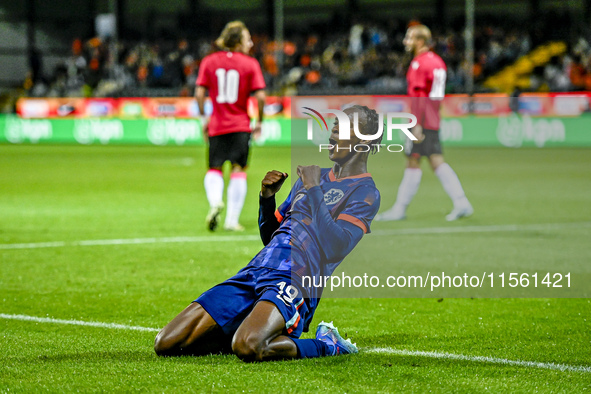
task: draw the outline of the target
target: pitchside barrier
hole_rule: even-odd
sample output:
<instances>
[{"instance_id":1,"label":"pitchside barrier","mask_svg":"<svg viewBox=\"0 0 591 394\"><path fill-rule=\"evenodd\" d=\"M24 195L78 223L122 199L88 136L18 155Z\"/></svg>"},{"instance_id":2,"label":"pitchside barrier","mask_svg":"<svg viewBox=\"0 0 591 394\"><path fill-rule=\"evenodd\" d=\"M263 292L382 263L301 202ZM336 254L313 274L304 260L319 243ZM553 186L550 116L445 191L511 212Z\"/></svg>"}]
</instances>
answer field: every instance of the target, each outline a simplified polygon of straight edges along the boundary
<instances>
[{"instance_id":1,"label":"pitchside barrier","mask_svg":"<svg viewBox=\"0 0 591 394\"><path fill-rule=\"evenodd\" d=\"M17 115L0 115L0 143L26 143L176 145L204 145L203 132L196 103L193 98L145 98L99 99L62 98L58 99L21 99L17 104ZM447 147L591 147L591 132L590 93L578 93L534 95L511 98L500 95L485 95L470 97L464 95L448 96L441 102L441 121L440 136ZM265 110L266 115L261 136L252 143L258 146L286 146L316 144L324 141L310 141L304 132L292 136L292 130L304 130L306 126L294 127L309 121L310 117L301 113L299 107L330 108L340 97L317 97L269 98ZM401 96L355 96L355 101L384 113L391 112L409 112L409 98ZM256 103L251 99L248 108L252 118L256 116ZM403 143L404 133L399 133L392 142ZM211 111L211 104L207 103L206 113Z\"/></svg>"}]
</instances>

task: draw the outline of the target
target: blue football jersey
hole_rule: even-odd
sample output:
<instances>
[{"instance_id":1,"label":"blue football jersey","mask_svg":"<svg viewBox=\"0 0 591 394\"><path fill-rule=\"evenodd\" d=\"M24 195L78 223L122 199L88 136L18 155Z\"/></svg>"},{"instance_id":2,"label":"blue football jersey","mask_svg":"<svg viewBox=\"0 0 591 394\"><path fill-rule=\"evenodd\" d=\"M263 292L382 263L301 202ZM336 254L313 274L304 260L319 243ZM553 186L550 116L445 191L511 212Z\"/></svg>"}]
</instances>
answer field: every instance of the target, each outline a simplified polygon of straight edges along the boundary
<instances>
[{"instance_id":1,"label":"blue football jersey","mask_svg":"<svg viewBox=\"0 0 591 394\"><path fill-rule=\"evenodd\" d=\"M275 217L279 224L270 241L249 264L249 266L265 267L285 271L290 271L300 277L304 276L317 277L331 275L345 257L342 250L335 250L332 243L335 239L321 230L326 228L321 221L326 215L318 215L321 203L325 205L330 215L326 220L347 222L357 227L364 233L369 233L371 222L379 209L380 195L369 173L337 179L331 169L322 169L319 188L305 189L301 180L297 180L292 188L288 197L275 211ZM314 294L307 294L310 297L320 296L322 290L317 291L312 288Z\"/></svg>"}]
</instances>

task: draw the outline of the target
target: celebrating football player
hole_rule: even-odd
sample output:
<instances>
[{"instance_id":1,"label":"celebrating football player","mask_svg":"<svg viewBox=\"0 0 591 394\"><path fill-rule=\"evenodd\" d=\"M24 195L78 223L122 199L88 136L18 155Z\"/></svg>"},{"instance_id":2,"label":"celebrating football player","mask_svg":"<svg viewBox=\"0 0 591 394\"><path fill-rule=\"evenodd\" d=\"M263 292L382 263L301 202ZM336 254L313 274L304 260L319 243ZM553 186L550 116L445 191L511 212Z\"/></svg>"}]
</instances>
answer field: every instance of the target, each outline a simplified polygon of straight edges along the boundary
<instances>
[{"instance_id":1,"label":"celebrating football player","mask_svg":"<svg viewBox=\"0 0 591 394\"><path fill-rule=\"evenodd\" d=\"M228 351L245 361L262 361L282 359L307 358L357 353L356 345L342 338L337 329L330 323L319 323L315 339L299 339L302 332L307 331L322 295L322 288L304 284L303 277L324 278L331 275L341 262L370 229L370 225L379 208L380 195L367 168L368 155L375 152L375 147L355 149L354 144L369 147L382 139L363 141L356 134L347 140L339 140L339 126L337 121L331 131L329 157L334 163L332 168L321 169L317 166L299 166L296 173L299 177L286 200L276 209L275 195L281 188L288 175L281 171L269 171L263 179L260 195L259 226L261 238L265 247L241 270L233 277L203 293L160 331L155 340L155 352L162 356L198 355ZM374 110L359 105L345 109L353 127L355 117L362 135L373 135L377 133L380 118Z\"/></svg>"}]
</instances>

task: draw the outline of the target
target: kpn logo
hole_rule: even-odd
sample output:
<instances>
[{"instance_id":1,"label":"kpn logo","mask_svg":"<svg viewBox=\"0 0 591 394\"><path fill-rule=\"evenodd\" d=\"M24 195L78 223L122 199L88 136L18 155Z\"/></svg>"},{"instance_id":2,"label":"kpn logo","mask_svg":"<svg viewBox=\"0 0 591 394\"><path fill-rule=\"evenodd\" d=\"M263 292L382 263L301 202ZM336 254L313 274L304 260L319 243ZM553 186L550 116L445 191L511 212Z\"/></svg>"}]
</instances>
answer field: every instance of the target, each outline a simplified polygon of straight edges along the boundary
<instances>
[{"instance_id":1,"label":"kpn logo","mask_svg":"<svg viewBox=\"0 0 591 394\"><path fill-rule=\"evenodd\" d=\"M372 130L360 130L359 117L359 112L355 111L349 114L349 115L342 110L330 109L320 111L309 107L302 107L306 112L301 112L311 118L307 120L307 138L310 142L314 140L314 120L318 125L321 131L331 134L331 131L323 114L332 114L336 117L335 125L338 125L338 141L330 137L328 143L324 143L318 144L320 153L323 150L343 150L359 152L368 152L374 148L378 153L381 149L395 153L404 151L404 147L401 144L391 143L394 139L394 131L401 132L401 136L405 136L413 141L418 141L409 129L414 128L417 124L417 119L415 115L403 112L398 112L378 113L377 130L375 126ZM352 134L357 138L360 143L340 145L340 141L352 140ZM384 129L386 130L385 141L384 140ZM386 121L384 128L384 117ZM350 132L352 127L353 134ZM398 123L406 121L405 123Z\"/></svg>"}]
</instances>

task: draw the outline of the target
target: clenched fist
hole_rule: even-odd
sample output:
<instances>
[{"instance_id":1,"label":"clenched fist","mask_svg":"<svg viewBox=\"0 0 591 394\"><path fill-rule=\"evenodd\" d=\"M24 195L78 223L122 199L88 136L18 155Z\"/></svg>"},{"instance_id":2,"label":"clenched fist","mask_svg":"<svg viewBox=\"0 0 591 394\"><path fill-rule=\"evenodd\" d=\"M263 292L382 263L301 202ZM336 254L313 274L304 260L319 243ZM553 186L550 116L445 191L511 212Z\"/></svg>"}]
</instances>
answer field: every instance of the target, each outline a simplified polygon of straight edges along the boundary
<instances>
[{"instance_id":1,"label":"clenched fist","mask_svg":"<svg viewBox=\"0 0 591 394\"><path fill-rule=\"evenodd\" d=\"M284 182L287 178L289 174L274 170L268 172L262 181L261 190L261 195L263 198L267 198L271 197L279 191Z\"/></svg>"},{"instance_id":2,"label":"clenched fist","mask_svg":"<svg viewBox=\"0 0 591 394\"><path fill-rule=\"evenodd\" d=\"M315 186L319 186L320 182L320 178L321 172L320 167L315 165L309 166L297 166L297 174L302 180L304 186L307 190Z\"/></svg>"}]
</instances>

